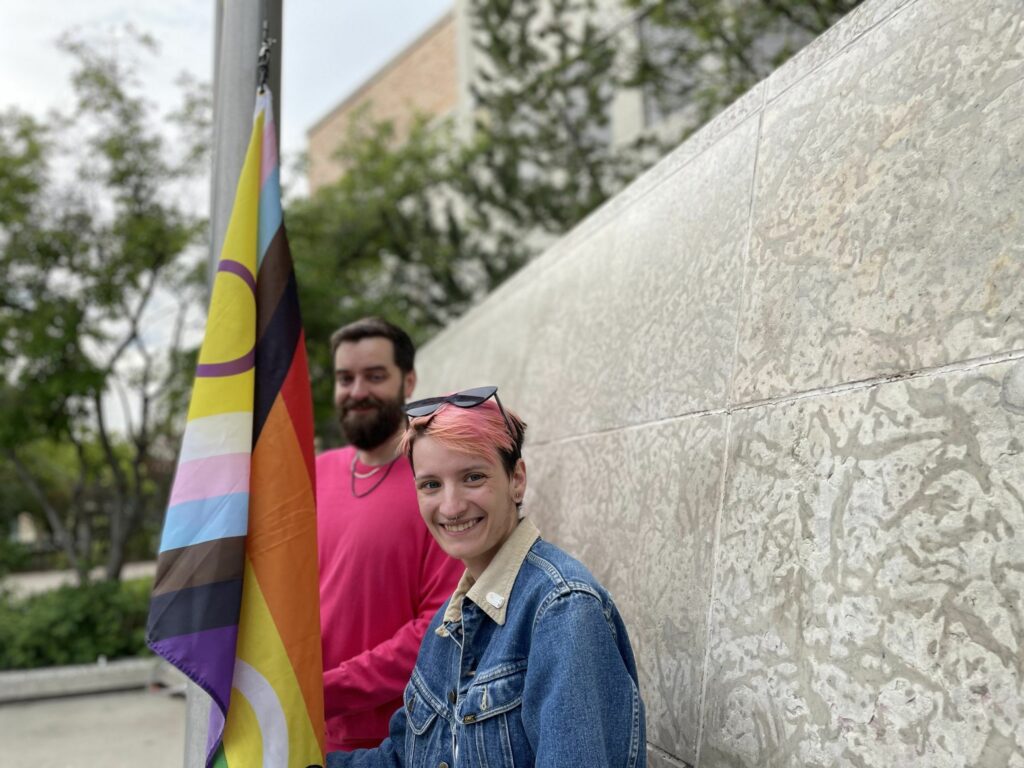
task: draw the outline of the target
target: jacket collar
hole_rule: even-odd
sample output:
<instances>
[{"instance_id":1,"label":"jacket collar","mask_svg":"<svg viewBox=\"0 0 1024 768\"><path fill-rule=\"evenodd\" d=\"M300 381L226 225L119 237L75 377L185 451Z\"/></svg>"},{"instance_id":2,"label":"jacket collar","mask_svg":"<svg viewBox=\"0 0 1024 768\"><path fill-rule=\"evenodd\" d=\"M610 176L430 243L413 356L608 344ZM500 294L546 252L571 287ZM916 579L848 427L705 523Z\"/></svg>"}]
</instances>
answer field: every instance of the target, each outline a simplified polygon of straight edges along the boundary
<instances>
[{"instance_id":1,"label":"jacket collar","mask_svg":"<svg viewBox=\"0 0 1024 768\"><path fill-rule=\"evenodd\" d=\"M445 611L442 624L435 633L444 636L446 623L461 621L463 600L467 597L499 625L504 625L510 597L515 580L528 553L541 534L530 518L523 518L478 579L474 580L469 571L465 571Z\"/></svg>"}]
</instances>

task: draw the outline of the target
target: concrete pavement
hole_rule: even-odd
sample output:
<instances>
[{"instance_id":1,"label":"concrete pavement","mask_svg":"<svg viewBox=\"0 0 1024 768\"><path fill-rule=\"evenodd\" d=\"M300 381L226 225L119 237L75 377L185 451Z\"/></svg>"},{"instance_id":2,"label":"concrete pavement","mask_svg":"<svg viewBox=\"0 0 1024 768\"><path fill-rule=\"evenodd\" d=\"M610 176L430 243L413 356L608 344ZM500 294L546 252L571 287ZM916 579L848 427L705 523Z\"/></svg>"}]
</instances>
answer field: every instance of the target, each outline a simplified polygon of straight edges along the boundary
<instances>
[{"instance_id":1,"label":"concrete pavement","mask_svg":"<svg viewBox=\"0 0 1024 768\"><path fill-rule=\"evenodd\" d=\"M185 701L183 697L169 695L165 689L99 694L0 705L0 767L7 768L176 768L183 766Z\"/></svg>"},{"instance_id":2,"label":"concrete pavement","mask_svg":"<svg viewBox=\"0 0 1024 768\"><path fill-rule=\"evenodd\" d=\"M14 596L20 598L52 590L60 586L77 584L76 574L71 569L63 571L41 571L11 574L1 580L0 585ZM125 581L154 575L156 571L156 561L128 563L123 567L121 579ZM100 579L104 569L97 567L90 573L94 579Z\"/></svg>"}]
</instances>

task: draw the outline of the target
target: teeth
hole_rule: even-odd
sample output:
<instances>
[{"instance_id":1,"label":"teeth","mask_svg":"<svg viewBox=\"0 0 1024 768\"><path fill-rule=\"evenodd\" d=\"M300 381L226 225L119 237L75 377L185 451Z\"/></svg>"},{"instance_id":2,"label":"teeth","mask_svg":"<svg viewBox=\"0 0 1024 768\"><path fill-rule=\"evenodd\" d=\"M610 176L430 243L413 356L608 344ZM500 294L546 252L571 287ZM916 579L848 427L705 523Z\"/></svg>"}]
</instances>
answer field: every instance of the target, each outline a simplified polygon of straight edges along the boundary
<instances>
[{"instance_id":1,"label":"teeth","mask_svg":"<svg viewBox=\"0 0 1024 768\"><path fill-rule=\"evenodd\" d=\"M443 524L442 525L447 531L454 532L459 532L467 530L475 525L479 521L478 519L463 523Z\"/></svg>"}]
</instances>

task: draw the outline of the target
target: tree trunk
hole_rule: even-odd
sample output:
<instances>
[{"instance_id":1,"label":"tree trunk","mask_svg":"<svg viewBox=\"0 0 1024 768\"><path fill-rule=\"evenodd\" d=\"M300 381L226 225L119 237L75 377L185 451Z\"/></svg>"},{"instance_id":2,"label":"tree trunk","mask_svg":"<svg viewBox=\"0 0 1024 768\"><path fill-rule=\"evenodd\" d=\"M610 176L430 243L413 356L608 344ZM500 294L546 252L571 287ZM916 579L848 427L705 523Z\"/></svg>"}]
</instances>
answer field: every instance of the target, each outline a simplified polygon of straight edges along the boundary
<instances>
[{"instance_id":1,"label":"tree trunk","mask_svg":"<svg viewBox=\"0 0 1024 768\"><path fill-rule=\"evenodd\" d=\"M74 537L62 520L57 511L50 502L35 479L13 449L8 449L6 452L20 480L38 502L43 511L51 532L59 547L68 559L70 565L78 575L80 583L88 583L88 562L83 563L76 550Z\"/></svg>"}]
</instances>

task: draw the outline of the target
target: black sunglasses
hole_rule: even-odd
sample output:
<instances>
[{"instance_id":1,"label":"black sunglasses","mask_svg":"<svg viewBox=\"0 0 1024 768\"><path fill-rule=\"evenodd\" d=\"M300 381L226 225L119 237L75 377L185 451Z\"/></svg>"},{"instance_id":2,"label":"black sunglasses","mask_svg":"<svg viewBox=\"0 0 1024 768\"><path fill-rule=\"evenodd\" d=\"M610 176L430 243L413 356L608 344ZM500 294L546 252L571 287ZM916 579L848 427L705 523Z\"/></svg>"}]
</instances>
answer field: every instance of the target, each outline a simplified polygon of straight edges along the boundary
<instances>
[{"instance_id":1,"label":"black sunglasses","mask_svg":"<svg viewBox=\"0 0 1024 768\"><path fill-rule=\"evenodd\" d=\"M507 428L515 443L519 442L517 434L497 394L497 386L484 386L465 390L445 396L427 398L411 402L404 406L404 410L407 415L413 418L427 416L435 413L443 404L450 404L462 408L470 408L478 406L493 397L504 420Z\"/></svg>"}]
</instances>

